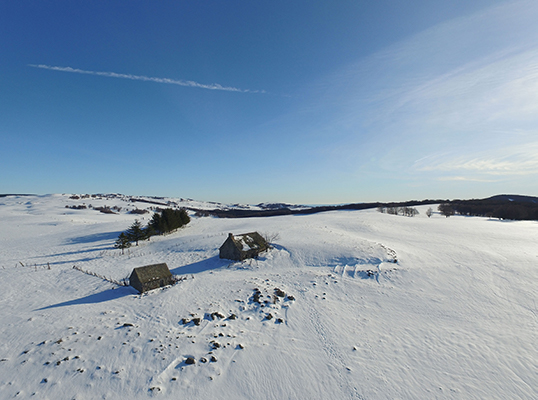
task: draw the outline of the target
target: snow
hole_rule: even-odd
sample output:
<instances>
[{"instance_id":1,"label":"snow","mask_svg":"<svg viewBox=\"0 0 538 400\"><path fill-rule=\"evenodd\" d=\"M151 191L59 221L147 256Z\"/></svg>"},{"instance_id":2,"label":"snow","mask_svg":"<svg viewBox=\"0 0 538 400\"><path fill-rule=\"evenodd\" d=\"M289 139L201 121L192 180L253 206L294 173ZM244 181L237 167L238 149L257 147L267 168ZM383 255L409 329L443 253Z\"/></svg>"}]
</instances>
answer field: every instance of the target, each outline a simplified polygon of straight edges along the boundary
<instances>
[{"instance_id":1,"label":"snow","mask_svg":"<svg viewBox=\"0 0 538 400\"><path fill-rule=\"evenodd\" d=\"M155 206L120 196L98 199L72 199L65 195L0 198L0 399L16 398L69 399L164 398L275 399L538 399L538 288L538 222L517 222L456 216L425 215L426 205L415 218L381 214L374 210L329 212L310 215L243 219L193 218L190 224L169 236L155 237L123 254L112 246L118 234L137 219L146 224L152 214L128 215L129 209ZM274 248L257 259L236 263L218 258L218 249L230 232L279 233ZM166 261L173 274L183 279L174 286L139 295L136 291L78 271L75 267L117 282L128 276L134 267ZM75 210L64 207L82 204L123 207L118 214L103 214L93 209ZM214 208L212 203L196 202L203 207ZM184 362L193 356L195 365ZM276 288L287 296L278 297Z\"/></svg>"}]
</instances>

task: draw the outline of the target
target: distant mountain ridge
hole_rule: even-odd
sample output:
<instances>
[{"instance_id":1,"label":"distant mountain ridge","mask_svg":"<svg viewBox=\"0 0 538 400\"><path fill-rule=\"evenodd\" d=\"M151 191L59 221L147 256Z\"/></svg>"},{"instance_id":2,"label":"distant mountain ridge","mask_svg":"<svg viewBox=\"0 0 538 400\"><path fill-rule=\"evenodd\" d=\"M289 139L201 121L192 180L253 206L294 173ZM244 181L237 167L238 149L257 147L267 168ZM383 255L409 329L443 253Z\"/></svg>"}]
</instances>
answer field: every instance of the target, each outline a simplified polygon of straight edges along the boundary
<instances>
[{"instance_id":1,"label":"distant mountain ridge","mask_svg":"<svg viewBox=\"0 0 538 400\"><path fill-rule=\"evenodd\" d=\"M28 196L37 196L34 194L0 194L0 198L4 197L13 196L21 196L19 197Z\"/></svg>"},{"instance_id":2,"label":"distant mountain ridge","mask_svg":"<svg viewBox=\"0 0 538 400\"><path fill-rule=\"evenodd\" d=\"M284 203L260 203L256 205L238 204L226 204L204 201L196 201L191 199L158 197L152 196L129 196L118 194L96 194L92 195L63 195L73 200L98 199L118 199L133 205L152 205L154 209L161 207L183 208L196 213L200 216L206 216L211 215L222 218L243 218L276 216L297 214L303 215L329 211L346 210L362 210L383 207L413 207L422 205L449 204L457 214L472 216L480 216L504 219L523 220L538 220L538 197L525 195L505 194L496 195L486 198L465 200L457 199L453 200L445 199L412 200L403 202L386 202L354 203L334 205L312 206L296 205ZM11 196L38 196L30 194L0 194L0 198Z\"/></svg>"},{"instance_id":3,"label":"distant mountain ridge","mask_svg":"<svg viewBox=\"0 0 538 400\"><path fill-rule=\"evenodd\" d=\"M511 201L520 202L525 202L538 204L538 197L521 195L516 195L503 194L499 195L496 195L485 199L483 200L504 201L508 201L513 202Z\"/></svg>"},{"instance_id":4,"label":"distant mountain ridge","mask_svg":"<svg viewBox=\"0 0 538 400\"><path fill-rule=\"evenodd\" d=\"M453 200L444 204L451 207L454 212L461 215L474 216L478 216L508 220L538 220L538 197L515 195L509 195L503 194L484 199L462 200Z\"/></svg>"},{"instance_id":5,"label":"distant mountain ridge","mask_svg":"<svg viewBox=\"0 0 538 400\"><path fill-rule=\"evenodd\" d=\"M519 195L510 195L502 194L483 199L459 200L428 199L419 201L415 200L403 202L395 202L385 203L381 202L365 203L355 203L339 205L318 206L301 208L294 208L282 206L273 208L265 208L261 210L249 209L225 209L205 210L208 214L223 218L240 218L276 216L297 214L301 215L340 210L361 210L382 207L412 207L421 205L450 204L457 214L490 217L503 219L526 220L538 220L538 197Z\"/></svg>"}]
</instances>

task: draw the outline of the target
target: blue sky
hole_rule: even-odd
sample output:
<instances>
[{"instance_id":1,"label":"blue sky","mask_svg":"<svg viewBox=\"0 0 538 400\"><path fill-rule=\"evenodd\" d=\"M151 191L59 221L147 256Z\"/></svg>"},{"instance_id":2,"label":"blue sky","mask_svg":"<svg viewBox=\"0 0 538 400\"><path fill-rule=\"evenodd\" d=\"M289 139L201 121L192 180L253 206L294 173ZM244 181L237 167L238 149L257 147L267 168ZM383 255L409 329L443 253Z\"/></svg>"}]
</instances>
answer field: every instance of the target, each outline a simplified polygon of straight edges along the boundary
<instances>
[{"instance_id":1,"label":"blue sky","mask_svg":"<svg viewBox=\"0 0 538 400\"><path fill-rule=\"evenodd\" d=\"M441 198L479 198L501 193L538 195L538 5L533 1L394 0L366 1L46 1L0 1L0 193L115 193L183 197L212 201L251 203L277 201L313 204Z\"/></svg>"}]
</instances>

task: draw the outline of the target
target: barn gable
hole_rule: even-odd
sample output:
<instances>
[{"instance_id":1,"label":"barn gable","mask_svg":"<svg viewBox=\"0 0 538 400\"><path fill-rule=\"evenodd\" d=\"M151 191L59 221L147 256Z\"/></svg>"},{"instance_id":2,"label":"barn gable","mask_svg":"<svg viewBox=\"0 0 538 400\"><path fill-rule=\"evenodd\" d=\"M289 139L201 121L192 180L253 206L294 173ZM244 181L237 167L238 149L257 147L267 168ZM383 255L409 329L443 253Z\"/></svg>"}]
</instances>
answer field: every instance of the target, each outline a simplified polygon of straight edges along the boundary
<instances>
[{"instance_id":1,"label":"barn gable","mask_svg":"<svg viewBox=\"0 0 538 400\"><path fill-rule=\"evenodd\" d=\"M157 264L134 268L132 273L129 279L130 285L136 289L141 293L161 287L173 284L173 277L166 263L160 263L162 264Z\"/></svg>"}]
</instances>

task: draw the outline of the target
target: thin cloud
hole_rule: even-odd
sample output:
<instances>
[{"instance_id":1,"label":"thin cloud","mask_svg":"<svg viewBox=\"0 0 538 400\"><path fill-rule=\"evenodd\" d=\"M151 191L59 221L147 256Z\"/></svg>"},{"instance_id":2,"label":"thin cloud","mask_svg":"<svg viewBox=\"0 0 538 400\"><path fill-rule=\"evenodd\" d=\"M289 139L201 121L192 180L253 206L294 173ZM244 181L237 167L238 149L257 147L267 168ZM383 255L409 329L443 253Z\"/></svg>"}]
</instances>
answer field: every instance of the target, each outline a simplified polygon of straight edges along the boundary
<instances>
[{"instance_id":1,"label":"thin cloud","mask_svg":"<svg viewBox=\"0 0 538 400\"><path fill-rule=\"evenodd\" d=\"M449 153L425 157L415 162L415 169L419 171L427 171L462 172L494 176L535 175L538 170L538 142L531 142L523 145L507 147L488 152L474 153L461 156L454 156Z\"/></svg>"},{"instance_id":2,"label":"thin cloud","mask_svg":"<svg viewBox=\"0 0 538 400\"><path fill-rule=\"evenodd\" d=\"M66 67L52 66L40 64L39 65L29 64L28 66L36 68L64 72L93 75L113 78L117 78L134 80L152 82L168 84L212 90L216 90L245 93L266 93L262 90L258 90L242 89L233 87L223 86L217 83L209 84L204 84L193 81L178 80L167 78L161 78L118 73L112 72L92 71Z\"/></svg>"},{"instance_id":3,"label":"thin cloud","mask_svg":"<svg viewBox=\"0 0 538 400\"><path fill-rule=\"evenodd\" d=\"M467 182L474 182L489 183L498 182L498 180L486 179L477 178L461 176L451 176L447 177L441 177L436 180L444 182L448 181Z\"/></svg>"}]
</instances>

